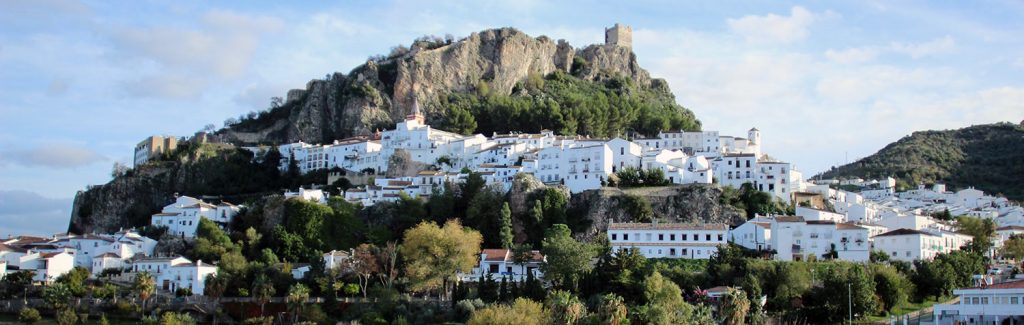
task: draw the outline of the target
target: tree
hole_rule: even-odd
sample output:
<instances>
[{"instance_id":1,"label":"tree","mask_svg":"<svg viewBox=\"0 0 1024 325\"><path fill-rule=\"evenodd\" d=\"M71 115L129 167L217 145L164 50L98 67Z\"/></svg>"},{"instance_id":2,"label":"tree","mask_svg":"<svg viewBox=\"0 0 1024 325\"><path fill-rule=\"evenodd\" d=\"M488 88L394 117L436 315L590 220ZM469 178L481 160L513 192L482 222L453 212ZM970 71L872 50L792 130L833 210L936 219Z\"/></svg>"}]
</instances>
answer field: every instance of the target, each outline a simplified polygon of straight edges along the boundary
<instances>
[{"instance_id":1,"label":"tree","mask_svg":"<svg viewBox=\"0 0 1024 325\"><path fill-rule=\"evenodd\" d=\"M271 108L277 108L283 105L284 101L282 97L274 96L275 97L271 97Z\"/></svg>"},{"instance_id":2,"label":"tree","mask_svg":"<svg viewBox=\"0 0 1024 325\"><path fill-rule=\"evenodd\" d=\"M133 289L142 302L142 311L145 312L147 300L156 292L156 285L154 277L149 272L141 272L136 275L135 280L133 285Z\"/></svg>"},{"instance_id":3,"label":"tree","mask_svg":"<svg viewBox=\"0 0 1024 325\"><path fill-rule=\"evenodd\" d=\"M86 293L86 282L91 274L88 270L82 267L74 267L72 270L58 277L55 282L66 285L71 294L76 297L83 297Z\"/></svg>"},{"instance_id":4,"label":"tree","mask_svg":"<svg viewBox=\"0 0 1024 325\"><path fill-rule=\"evenodd\" d=\"M629 325L628 309L624 302L623 298L612 293L608 293L601 297L601 303L598 308L596 315L597 319L601 324L616 325Z\"/></svg>"},{"instance_id":5,"label":"tree","mask_svg":"<svg viewBox=\"0 0 1024 325\"><path fill-rule=\"evenodd\" d=\"M380 265L381 271L378 275L382 283L386 288L390 289L394 281L398 274L397 267L397 258L399 250L398 246L394 241L390 241L381 247L377 247L374 254L378 259L378 265Z\"/></svg>"},{"instance_id":6,"label":"tree","mask_svg":"<svg viewBox=\"0 0 1024 325\"><path fill-rule=\"evenodd\" d=\"M682 292L676 284L665 278L659 272L655 271L644 280L644 297L647 303L639 308L638 314L647 324L692 324L695 312L694 307L683 300Z\"/></svg>"},{"instance_id":7,"label":"tree","mask_svg":"<svg viewBox=\"0 0 1024 325\"><path fill-rule=\"evenodd\" d=\"M264 316L265 304L269 302L271 298L276 292L273 282L264 274L260 273L255 278L252 284L253 286L253 296L256 298L260 305L261 316Z\"/></svg>"},{"instance_id":8,"label":"tree","mask_svg":"<svg viewBox=\"0 0 1024 325\"><path fill-rule=\"evenodd\" d=\"M967 245L967 249L974 252L985 254L992 248L994 239L996 226L992 219L987 219L964 216L959 216L957 219L957 229L973 237L971 243Z\"/></svg>"},{"instance_id":9,"label":"tree","mask_svg":"<svg viewBox=\"0 0 1024 325\"><path fill-rule=\"evenodd\" d=\"M130 169L129 167L124 164L120 162L115 162L113 165L111 172L111 176L112 178L116 178L127 174Z\"/></svg>"},{"instance_id":10,"label":"tree","mask_svg":"<svg viewBox=\"0 0 1024 325\"><path fill-rule=\"evenodd\" d=\"M517 298L511 305L497 304L493 304L485 308L477 310L466 323L468 325L537 325L549 324L549 312L543 308L541 304L526 298Z\"/></svg>"},{"instance_id":11,"label":"tree","mask_svg":"<svg viewBox=\"0 0 1024 325\"><path fill-rule=\"evenodd\" d=\"M542 244L541 253L546 257L546 261L541 264L541 269L544 273L546 278L563 287L575 289L580 276L592 269L591 261L596 254L596 249L590 244L579 242L572 238L570 229L565 224L557 224L548 230Z\"/></svg>"},{"instance_id":12,"label":"tree","mask_svg":"<svg viewBox=\"0 0 1024 325\"><path fill-rule=\"evenodd\" d=\"M230 280L225 273L215 274L217 273L212 273L206 276L204 291L204 295L215 299L219 299L227 291Z\"/></svg>"},{"instance_id":13,"label":"tree","mask_svg":"<svg viewBox=\"0 0 1024 325\"><path fill-rule=\"evenodd\" d=\"M409 279L410 287L416 291L428 291L440 288L439 296L443 298L448 297L448 284L453 281L459 272L468 273L477 262L479 255L482 238L479 232L462 226L458 220L453 219L446 222L442 228L435 223L425 221L405 232L403 238L403 244L399 250L405 259L406 274Z\"/></svg>"},{"instance_id":14,"label":"tree","mask_svg":"<svg viewBox=\"0 0 1024 325\"><path fill-rule=\"evenodd\" d=\"M1024 235L1017 234L1010 237L1008 240L1004 241L1004 244L1001 250L1004 258L1011 258L1019 261L1024 259Z\"/></svg>"},{"instance_id":15,"label":"tree","mask_svg":"<svg viewBox=\"0 0 1024 325\"><path fill-rule=\"evenodd\" d=\"M67 308L69 299L72 295L68 286L62 283L56 283L46 287L43 291L43 300L49 307L55 310L59 310Z\"/></svg>"},{"instance_id":16,"label":"tree","mask_svg":"<svg viewBox=\"0 0 1024 325\"><path fill-rule=\"evenodd\" d=\"M876 294L880 303L879 309L882 311L891 312L894 308L908 301L909 295L913 288L909 280L892 266L880 265L874 265L873 268Z\"/></svg>"},{"instance_id":17,"label":"tree","mask_svg":"<svg viewBox=\"0 0 1024 325\"><path fill-rule=\"evenodd\" d=\"M546 301L546 307L550 312L552 324L575 324L585 317L587 312L584 304L576 296L569 292L561 290L555 290L548 294Z\"/></svg>"},{"instance_id":18,"label":"tree","mask_svg":"<svg viewBox=\"0 0 1024 325\"><path fill-rule=\"evenodd\" d=\"M290 287L286 300L292 314L292 324L296 323L298 320L298 316L302 307L306 302L310 295L310 291L308 287L300 283Z\"/></svg>"},{"instance_id":19,"label":"tree","mask_svg":"<svg viewBox=\"0 0 1024 325\"><path fill-rule=\"evenodd\" d=\"M731 287L725 296L723 296L722 303L720 307L720 312L723 324L730 325L740 325L745 324L746 316L750 309L750 302L747 296L743 291L732 288Z\"/></svg>"},{"instance_id":20,"label":"tree","mask_svg":"<svg viewBox=\"0 0 1024 325\"><path fill-rule=\"evenodd\" d=\"M511 211L509 205L505 201L500 212L501 218L501 226L499 235L500 237L502 248L511 249L513 245L514 236L512 232L512 226Z\"/></svg>"},{"instance_id":21,"label":"tree","mask_svg":"<svg viewBox=\"0 0 1024 325\"><path fill-rule=\"evenodd\" d=\"M348 261L350 269L358 276L359 286L364 297L365 298L370 279L376 273L380 272L380 266L377 257L373 255L377 247L367 244L361 244L353 250L353 255Z\"/></svg>"}]
</instances>

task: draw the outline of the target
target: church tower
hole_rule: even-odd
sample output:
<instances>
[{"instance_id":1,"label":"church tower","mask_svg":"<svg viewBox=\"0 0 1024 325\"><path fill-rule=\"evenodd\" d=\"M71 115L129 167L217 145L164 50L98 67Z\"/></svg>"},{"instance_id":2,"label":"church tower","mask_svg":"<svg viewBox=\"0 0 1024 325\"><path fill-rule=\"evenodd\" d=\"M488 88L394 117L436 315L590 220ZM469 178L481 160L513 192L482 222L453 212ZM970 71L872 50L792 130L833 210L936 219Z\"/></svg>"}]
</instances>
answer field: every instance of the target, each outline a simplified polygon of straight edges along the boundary
<instances>
[{"instance_id":1,"label":"church tower","mask_svg":"<svg viewBox=\"0 0 1024 325\"><path fill-rule=\"evenodd\" d=\"M761 142L760 136L760 132L756 127L751 129L748 132L748 139L752 142L759 145Z\"/></svg>"},{"instance_id":2,"label":"church tower","mask_svg":"<svg viewBox=\"0 0 1024 325\"><path fill-rule=\"evenodd\" d=\"M418 102L418 98L414 97L413 103L412 110L410 114L406 116L406 121L417 121L421 125L425 125L425 117L422 113Z\"/></svg>"}]
</instances>

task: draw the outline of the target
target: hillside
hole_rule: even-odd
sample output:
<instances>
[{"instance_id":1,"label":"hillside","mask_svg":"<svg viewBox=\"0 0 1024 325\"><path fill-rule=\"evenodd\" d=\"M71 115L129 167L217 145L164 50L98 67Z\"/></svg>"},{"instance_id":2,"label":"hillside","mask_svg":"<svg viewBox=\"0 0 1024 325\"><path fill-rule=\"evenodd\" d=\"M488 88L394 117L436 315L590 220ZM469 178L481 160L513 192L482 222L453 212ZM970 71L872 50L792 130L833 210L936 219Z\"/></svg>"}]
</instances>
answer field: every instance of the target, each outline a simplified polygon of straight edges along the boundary
<instances>
[{"instance_id":1,"label":"hillside","mask_svg":"<svg viewBox=\"0 0 1024 325\"><path fill-rule=\"evenodd\" d=\"M691 111L677 104L665 81L651 78L639 65L630 48L603 44L576 49L564 41L554 41L544 36L533 38L513 28L484 30L457 41L425 37L414 42L410 49L399 46L389 55L373 57L347 74L333 73L322 79L310 80L304 89L291 90L279 106L243 117L217 133L227 141L238 144L273 144L300 141L318 143L371 132L392 126L411 112L414 100L418 102L429 123L441 129L464 133L483 133L551 129L562 134L578 134L602 137L623 135L631 131L651 135L666 129L699 130L700 124Z\"/></svg>"},{"instance_id":2,"label":"hillside","mask_svg":"<svg viewBox=\"0 0 1024 325\"><path fill-rule=\"evenodd\" d=\"M628 47L600 44L577 49L562 41L553 41L544 36L533 38L513 28L484 30L457 41L426 37L416 40L410 48L398 47L387 56L373 57L347 74L336 73L308 82L305 89L293 89L274 108L240 118L216 133L229 144L276 144L300 141L320 143L390 127L410 113L415 99L431 125L459 133L532 132L550 128L558 133L608 137L634 132L650 135L669 129L699 130L700 124L692 112L677 104L665 81L651 78ZM157 212L177 194L242 203L310 183L323 183L324 173L300 176L279 174L275 164L254 163L252 153L227 144L193 144L170 157L141 166L102 185L93 186L76 194L69 229L74 232L111 232L122 227L148 225L150 215Z\"/></svg>"},{"instance_id":3,"label":"hillside","mask_svg":"<svg viewBox=\"0 0 1024 325\"><path fill-rule=\"evenodd\" d=\"M848 177L875 178L890 176L896 177L901 187L921 183L942 182L955 189L973 186L988 193L1000 194L1017 201L1024 199L1024 126L1007 123L996 124L980 125L954 130L916 132L889 145L872 155L850 164L835 168L820 175L821 178L839 178Z\"/></svg>"}]
</instances>

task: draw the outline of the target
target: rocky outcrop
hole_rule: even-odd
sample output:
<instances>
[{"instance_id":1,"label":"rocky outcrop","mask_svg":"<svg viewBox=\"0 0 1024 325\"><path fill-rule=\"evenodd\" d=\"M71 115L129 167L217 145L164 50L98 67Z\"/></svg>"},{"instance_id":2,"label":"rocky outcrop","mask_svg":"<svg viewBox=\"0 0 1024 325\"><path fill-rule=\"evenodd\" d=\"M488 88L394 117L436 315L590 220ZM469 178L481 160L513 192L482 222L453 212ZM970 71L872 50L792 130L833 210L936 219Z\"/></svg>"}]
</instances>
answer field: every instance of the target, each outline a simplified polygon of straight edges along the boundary
<instances>
[{"instance_id":1,"label":"rocky outcrop","mask_svg":"<svg viewBox=\"0 0 1024 325\"><path fill-rule=\"evenodd\" d=\"M647 72L640 67L634 54L626 46L594 45L578 50L563 40L554 41L545 36L534 38L513 28L502 28L478 32L454 43L435 46L414 45L413 49L390 58L371 60L347 74L335 73L322 80L311 80L304 90L290 90L282 106L262 115L219 131L224 140L239 144L274 144L300 141L319 143L352 136L371 133L379 128L385 128L404 118L412 109L414 99L418 101L429 122L437 121L446 115L446 108L440 105L440 98L450 93L471 92L485 82L492 93L510 95L518 82L523 82L532 74L546 75L558 70L569 72L586 80L599 80L611 75L624 75L639 85L650 87L653 83Z\"/></svg>"},{"instance_id":2,"label":"rocky outcrop","mask_svg":"<svg viewBox=\"0 0 1024 325\"><path fill-rule=\"evenodd\" d=\"M720 204L719 199L722 194L722 189L709 185L687 185L666 187L629 189L607 188L585 191L572 196L569 209L585 214L591 224L587 230L577 235L580 239L591 240L606 229L610 222L638 222L632 211L624 206L627 196L636 196L650 204L655 219L660 222L705 223L724 223L737 226L746 220L740 211L732 206Z\"/></svg>"}]
</instances>

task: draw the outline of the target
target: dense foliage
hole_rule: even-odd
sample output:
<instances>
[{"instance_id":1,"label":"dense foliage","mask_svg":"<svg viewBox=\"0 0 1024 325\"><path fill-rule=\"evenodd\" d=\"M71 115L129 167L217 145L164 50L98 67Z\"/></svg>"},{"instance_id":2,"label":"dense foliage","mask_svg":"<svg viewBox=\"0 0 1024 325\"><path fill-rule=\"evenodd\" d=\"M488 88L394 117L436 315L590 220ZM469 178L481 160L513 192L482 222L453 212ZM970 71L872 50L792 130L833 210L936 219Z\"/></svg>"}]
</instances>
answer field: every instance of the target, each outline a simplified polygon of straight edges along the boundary
<instances>
[{"instance_id":1,"label":"dense foliage","mask_svg":"<svg viewBox=\"0 0 1024 325\"><path fill-rule=\"evenodd\" d=\"M560 134L572 135L576 134L598 137L626 136L630 132L651 136L665 130L700 130L700 123L690 111L675 103L674 97L665 89L656 89L638 85L631 79L620 76L609 76L602 82L584 80L561 71L557 71L547 76L531 75L525 82L516 86L512 95L498 94L491 91L486 80L481 80L477 85L475 93L454 93L442 99L441 105L446 113L439 128L461 133L524 132L536 133L544 129L551 129Z\"/></svg>"},{"instance_id":2,"label":"dense foliage","mask_svg":"<svg viewBox=\"0 0 1024 325\"><path fill-rule=\"evenodd\" d=\"M872 155L847 165L835 167L819 176L823 178L857 177L866 178L883 178L889 176L896 178L900 187L906 188L923 183L941 182L954 189L966 188L972 186L989 193L1001 194L1013 200L1024 200L1024 187L1019 180L1024 179L1024 164L1019 164L1024 158L1024 126L1009 123L985 124L954 130L916 132L889 145Z\"/></svg>"}]
</instances>

